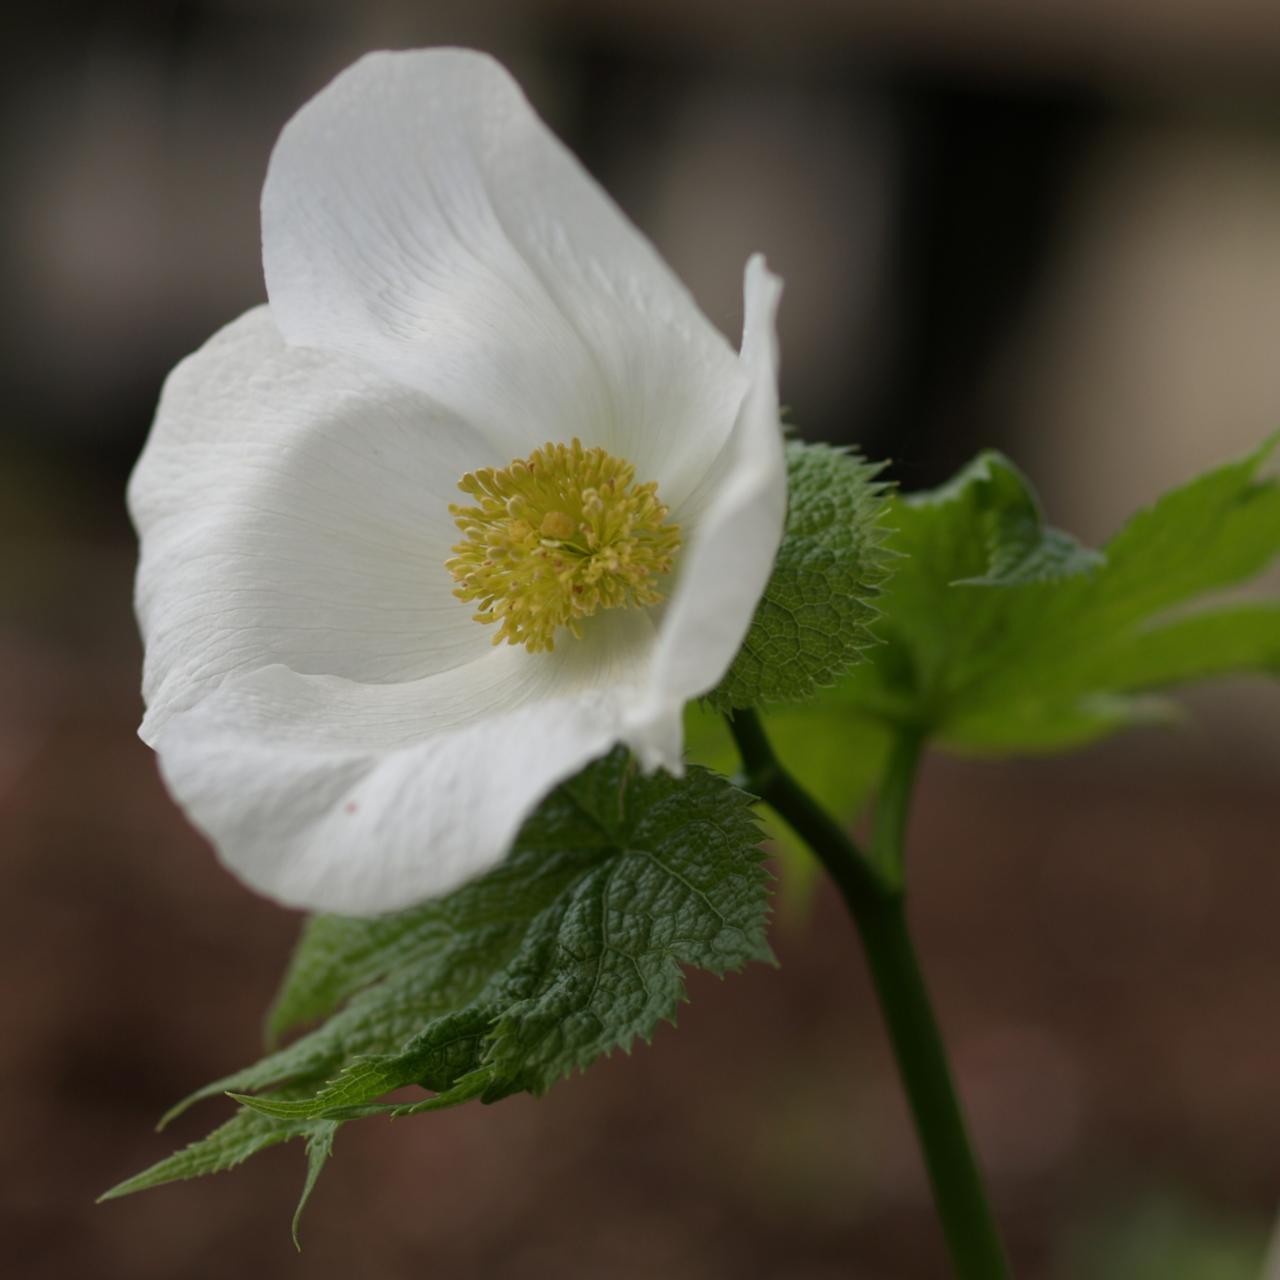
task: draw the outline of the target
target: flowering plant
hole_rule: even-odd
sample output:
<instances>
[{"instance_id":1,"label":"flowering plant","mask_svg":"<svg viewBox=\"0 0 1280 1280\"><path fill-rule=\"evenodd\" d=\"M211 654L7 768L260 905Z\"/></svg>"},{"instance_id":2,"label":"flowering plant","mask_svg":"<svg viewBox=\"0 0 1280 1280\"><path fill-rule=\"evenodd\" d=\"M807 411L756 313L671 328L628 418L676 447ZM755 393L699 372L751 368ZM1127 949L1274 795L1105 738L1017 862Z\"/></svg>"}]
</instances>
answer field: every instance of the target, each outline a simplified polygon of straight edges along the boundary
<instances>
[{"instance_id":1,"label":"flowering plant","mask_svg":"<svg viewBox=\"0 0 1280 1280\"><path fill-rule=\"evenodd\" d=\"M281 902L314 910L270 1017L272 1039L308 1022L313 1029L183 1102L230 1092L240 1108L219 1130L111 1191L112 1196L230 1166L267 1146L300 1137L310 1156L304 1201L343 1122L538 1091L674 1016L688 965L721 973L770 956L757 801L786 822L773 835L806 844L838 883L867 951L959 1275L1000 1276L1005 1266L906 927L903 851L912 778L924 747L1003 753L1063 749L1152 717L1151 690L1206 676L1280 666L1280 610L1273 603L1184 608L1263 567L1280 548L1280 492L1258 474L1267 450L1203 476L1140 515L1099 554L1045 524L1030 484L1005 458L987 452L941 491L901 498L854 452L784 441L779 419L774 318L781 287L757 256L747 264L742 348L732 351L647 243L538 120L507 73L482 54L437 50L369 56L338 77L286 125L271 160L261 205L268 303L235 321L172 372L128 494L141 545L136 604L146 646L143 730L178 801L236 874ZM874 793L870 847L857 847L845 826ZM381 1101L406 1084L426 1091L417 1102Z\"/></svg>"},{"instance_id":2,"label":"flowering plant","mask_svg":"<svg viewBox=\"0 0 1280 1280\"><path fill-rule=\"evenodd\" d=\"M747 267L746 334L736 357L656 255L534 115L505 71L480 54L435 51L369 56L343 74L287 124L272 158L263 197L264 262L270 301L226 328L171 376L129 494L142 545L137 600L146 645L144 738L156 748L170 788L230 865L254 886L295 906L361 913L400 908L450 890L501 860L523 820L550 788L622 741L650 768L681 769L681 709L722 677L744 636L777 549L786 497L772 333L779 286L757 258Z\"/></svg>"}]
</instances>

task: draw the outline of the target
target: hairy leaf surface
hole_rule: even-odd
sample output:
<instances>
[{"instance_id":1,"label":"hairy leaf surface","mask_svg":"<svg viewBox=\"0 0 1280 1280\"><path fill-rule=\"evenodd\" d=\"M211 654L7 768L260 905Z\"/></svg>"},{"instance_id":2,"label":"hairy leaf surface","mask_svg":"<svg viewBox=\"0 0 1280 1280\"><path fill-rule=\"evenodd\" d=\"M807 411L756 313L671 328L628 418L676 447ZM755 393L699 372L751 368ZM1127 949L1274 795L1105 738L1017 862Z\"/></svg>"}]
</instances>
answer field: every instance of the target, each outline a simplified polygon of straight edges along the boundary
<instances>
[{"instance_id":1,"label":"hairy leaf surface","mask_svg":"<svg viewBox=\"0 0 1280 1280\"><path fill-rule=\"evenodd\" d=\"M491 1102L517 1091L541 1092L564 1075L671 1022L685 996L683 969L693 965L720 975L771 955L766 939L768 889L750 797L708 770L692 767L684 778L640 773L620 749L558 788L525 824L508 859L495 870L444 899L377 920L318 917L307 924L269 1021L272 1036L316 1018L319 1025L256 1063L209 1085L174 1110L226 1090L243 1109L212 1134L107 1193L112 1196L230 1167L269 1145L304 1138L310 1158L304 1200L331 1151L335 1124L361 1116L431 1110L476 1098ZM432 1092L419 1103L382 1103L382 1095L410 1084Z\"/></svg>"},{"instance_id":2,"label":"hairy leaf surface","mask_svg":"<svg viewBox=\"0 0 1280 1280\"><path fill-rule=\"evenodd\" d=\"M888 498L884 519L895 570L880 592L875 644L841 682L803 705L762 708L763 721L782 760L836 816L852 821L873 794L895 733L909 730L957 752L975 754L1047 753L1076 747L1128 727L1174 719L1180 712L1167 693L1190 682L1236 674L1280 675L1280 600L1222 600L1223 592L1252 578L1280 553L1280 488L1261 473L1274 441L1250 455L1205 473L1134 516L1100 553L1045 524L1038 499L1021 473L998 454L985 453L934 492ZM721 718L702 707L690 709L686 723L690 756L731 774L738 760ZM812 876L813 861L781 821L770 815L791 890Z\"/></svg>"},{"instance_id":3,"label":"hairy leaf surface","mask_svg":"<svg viewBox=\"0 0 1280 1280\"><path fill-rule=\"evenodd\" d=\"M725 678L706 700L715 709L744 708L766 703L803 701L847 672L874 640L871 627L878 614L875 602L892 561L884 547L885 485L877 478L882 467L847 451L824 445L788 444L788 515L783 539L771 577L741 649Z\"/></svg>"}]
</instances>

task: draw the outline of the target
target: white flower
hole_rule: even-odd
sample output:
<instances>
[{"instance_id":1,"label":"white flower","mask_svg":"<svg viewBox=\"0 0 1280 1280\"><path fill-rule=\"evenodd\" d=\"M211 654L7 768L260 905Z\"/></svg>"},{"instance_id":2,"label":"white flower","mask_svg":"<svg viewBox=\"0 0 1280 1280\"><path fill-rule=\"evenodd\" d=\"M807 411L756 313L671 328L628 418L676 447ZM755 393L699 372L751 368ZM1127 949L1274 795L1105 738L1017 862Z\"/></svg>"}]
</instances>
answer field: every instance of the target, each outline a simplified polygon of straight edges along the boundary
<instances>
[{"instance_id":1,"label":"white flower","mask_svg":"<svg viewBox=\"0 0 1280 1280\"><path fill-rule=\"evenodd\" d=\"M128 496L142 544L136 603L146 647L142 737L154 747L173 795L243 880L288 904L354 914L396 909L447 891L500 861L524 818L552 787L621 741L649 768L681 769L683 704L717 684L739 648L773 564L785 510L785 477L776 391L774 315L780 287L757 257L747 265L743 350L736 356L649 245L540 122L506 71L480 53L435 50L369 55L342 74L287 123L271 159L261 205L268 302L229 325L171 373ZM599 609L497 645L467 594L466 523L462 477L488 467L519 490L529 473L510 464L553 444L563 511L536 494L473 526L521 564L509 579L479 581L499 622L525 598L561 606L557 584L529 556L601 557ZM617 463L635 469L611 488L598 475Z\"/></svg>"}]
</instances>

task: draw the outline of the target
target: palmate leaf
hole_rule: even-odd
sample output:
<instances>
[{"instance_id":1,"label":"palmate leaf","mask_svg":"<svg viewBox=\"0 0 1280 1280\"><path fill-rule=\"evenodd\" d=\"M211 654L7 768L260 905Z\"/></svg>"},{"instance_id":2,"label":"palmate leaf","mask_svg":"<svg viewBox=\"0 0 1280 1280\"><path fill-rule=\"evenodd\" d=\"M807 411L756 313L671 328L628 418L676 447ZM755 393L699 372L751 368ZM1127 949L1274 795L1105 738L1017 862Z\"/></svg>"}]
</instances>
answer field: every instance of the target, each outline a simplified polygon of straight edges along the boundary
<instances>
[{"instance_id":1,"label":"palmate leaf","mask_svg":"<svg viewBox=\"0 0 1280 1280\"><path fill-rule=\"evenodd\" d=\"M758 642L776 669L769 692L784 700L760 708L771 740L788 766L832 812L849 821L862 809L878 782L893 734L892 714L882 716L867 700L905 655L879 642L886 629L871 625L924 579L946 589L955 581L991 586L1060 579L1096 566L1102 558L1044 523L1039 503L1021 473L999 454L986 451L943 489L911 499L891 500L876 478L880 468L824 446L793 445L789 455L791 482L788 527L778 563L744 651L759 631L778 633L775 654ZM766 663L741 655L720 691L685 714L689 756L731 775L738 756L718 711L751 703L756 689L743 676ZM817 623L806 642L836 655L824 676L847 672L859 658L870 658L866 671L851 678L865 701L852 704L841 685L804 701L817 685L795 661L796 642L770 617L797 618L782 605L805 589L801 568L811 561L834 569L810 587ZM770 814L770 832L784 861L787 901L803 898L816 867L806 848L776 815ZM895 530L902 505L927 512L906 541ZM889 570L907 577L899 594L893 591ZM845 614L829 603L841 597Z\"/></svg>"},{"instance_id":2,"label":"palmate leaf","mask_svg":"<svg viewBox=\"0 0 1280 1280\"><path fill-rule=\"evenodd\" d=\"M885 485L878 477L883 464L872 464L846 450L792 441L787 445L788 509L784 537L769 581L739 653L723 681L704 701L717 710L805 700L820 688L830 686L856 663L873 640L872 625L878 615L876 599L893 561L884 546Z\"/></svg>"},{"instance_id":3,"label":"palmate leaf","mask_svg":"<svg viewBox=\"0 0 1280 1280\"><path fill-rule=\"evenodd\" d=\"M269 1021L274 1036L304 1021L324 1020L291 1044L198 1092L174 1110L225 1090L238 1098L243 1110L207 1137L112 1190L109 1197L230 1167L265 1147L297 1137L306 1140L309 1159L304 1201L330 1151L337 1124L360 1116L432 1110L478 1097L490 1102L518 1091L541 1092L562 1076L673 1021L684 994L684 965L721 974L772 956L766 940L768 889L750 797L716 775L695 766L681 780L660 773L646 778L620 749L558 788L525 824L508 859L491 873L444 898L392 916L362 921L320 916L307 924ZM379 1103L383 1093L413 1084L431 1091L420 1103Z\"/></svg>"},{"instance_id":4,"label":"palmate leaf","mask_svg":"<svg viewBox=\"0 0 1280 1280\"><path fill-rule=\"evenodd\" d=\"M877 640L842 681L802 705L765 706L761 715L779 756L834 815L852 822L877 788L894 735L904 731L966 754L1025 754L1065 750L1135 725L1170 720L1179 711L1164 693L1192 681L1232 674L1280 674L1280 601L1214 602L1219 593L1254 576L1280 552L1280 488L1260 474L1274 441L1244 458L1207 472L1134 517L1100 554L1045 524L1037 498L1021 473L999 454L985 453L937 491L887 499L888 552L897 556L878 599ZM700 706L685 717L690 756L731 774L737 754L719 716ZM813 875L813 860L774 814L770 829L783 856L788 898Z\"/></svg>"},{"instance_id":5,"label":"palmate leaf","mask_svg":"<svg viewBox=\"0 0 1280 1280\"><path fill-rule=\"evenodd\" d=\"M881 646L837 688L823 695L821 709L831 721L909 726L957 751L992 753L1044 752L1067 748L1170 712L1153 694L1193 680L1234 673L1280 673L1280 602L1213 603L1213 596L1257 574L1280 552L1280 488L1259 474L1271 443L1247 457L1210 471L1135 516L1097 556L1041 524L1038 535L992 510L992 502L1017 509L1008 469L993 490L989 455L940 491L894 501L886 522L895 528L891 546L904 554L882 599ZM1039 508L1028 490L1024 510Z\"/></svg>"}]
</instances>

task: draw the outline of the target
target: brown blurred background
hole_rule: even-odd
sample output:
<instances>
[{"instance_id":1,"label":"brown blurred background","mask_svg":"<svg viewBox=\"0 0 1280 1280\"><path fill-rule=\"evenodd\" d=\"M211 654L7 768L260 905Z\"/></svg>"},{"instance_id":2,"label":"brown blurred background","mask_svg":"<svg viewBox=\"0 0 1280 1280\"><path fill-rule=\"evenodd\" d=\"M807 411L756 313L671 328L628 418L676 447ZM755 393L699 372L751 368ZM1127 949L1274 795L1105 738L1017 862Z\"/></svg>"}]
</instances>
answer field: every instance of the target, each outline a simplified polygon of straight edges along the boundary
<instances>
[{"instance_id":1,"label":"brown blurred background","mask_svg":"<svg viewBox=\"0 0 1280 1280\"><path fill-rule=\"evenodd\" d=\"M230 881L163 795L150 754L135 739L139 653L129 608L133 547L121 495L167 367L261 295L256 196L280 123L336 71L369 48L465 42L508 60L543 112L685 276L717 324L736 334L742 260L760 248L784 277L784 398L808 435L859 441L910 487L937 482L983 443L1004 447L1033 475L1056 522L1097 541L1137 504L1280 425L1280 9L1273 0L789 0L140 1L6 6L0 58L0 886L0 1267L20 1277L624 1277L921 1280L946 1274L922 1172L852 936L825 892L808 922L778 927L779 970L695 984L679 1029L534 1101L343 1129L294 1256L287 1227L303 1168L297 1148L272 1151L236 1173L95 1208L92 1196L215 1122L215 1103L156 1138L149 1125L176 1096L247 1059L298 922ZM930 761L913 832L915 921L1019 1275L1042 1280L1243 1280L1257 1276L1280 1185L1280 694L1256 683L1197 697L1192 730L1135 737L1064 761L1001 765Z\"/></svg>"}]
</instances>

